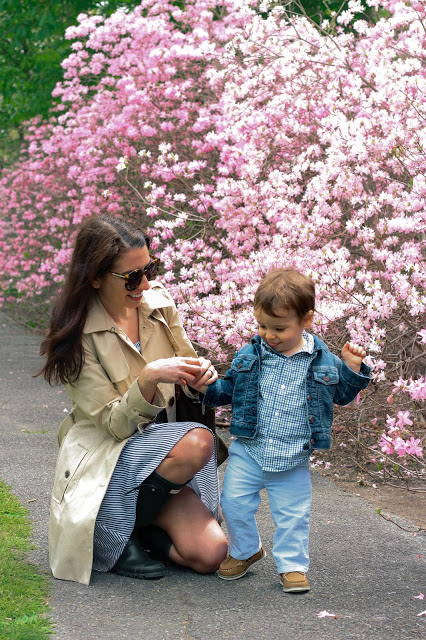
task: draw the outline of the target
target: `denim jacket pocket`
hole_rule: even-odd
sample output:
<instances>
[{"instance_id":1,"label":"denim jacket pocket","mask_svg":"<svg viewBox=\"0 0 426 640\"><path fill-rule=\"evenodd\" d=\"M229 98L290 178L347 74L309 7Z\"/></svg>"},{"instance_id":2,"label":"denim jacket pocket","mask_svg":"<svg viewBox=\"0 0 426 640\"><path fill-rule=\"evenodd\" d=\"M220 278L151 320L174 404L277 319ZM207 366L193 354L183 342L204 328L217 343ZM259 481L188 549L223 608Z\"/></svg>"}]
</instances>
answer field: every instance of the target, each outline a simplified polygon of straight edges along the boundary
<instances>
[{"instance_id":1,"label":"denim jacket pocket","mask_svg":"<svg viewBox=\"0 0 426 640\"><path fill-rule=\"evenodd\" d=\"M339 381L339 376L337 367L331 366L322 366L318 367L313 367L312 370L314 381L323 385L337 385Z\"/></svg>"},{"instance_id":2,"label":"denim jacket pocket","mask_svg":"<svg viewBox=\"0 0 426 640\"><path fill-rule=\"evenodd\" d=\"M232 363L231 368L233 372L238 373L246 373L251 371L253 367L257 360L256 356L243 355L235 357Z\"/></svg>"},{"instance_id":3,"label":"denim jacket pocket","mask_svg":"<svg viewBox=\"0 0 426 640\"><path fill-rule=\"evenodd\" d=\"M320 423L321 431L329 431L333 418L333 405L334 397L339 381L339 375L337 367L330 365L323 365L325 366L313 367L312 371L315 390L315 396L317 399L317 409L320 419Z\"/></svg>"},{"instance_id":4,"label":"denim jacket pocket","mask_svg":"<svg viewBox=\"0 0 426 640\"><path fill-rule=\"evenodd\" d=\"M242 354L234 358L231 367L234 380L232 408L232 413L234 424L243 423L251 430L256 423L257 419L258 376L259 367L257 357L247 354Z\"/></svg>"}]
</instances>

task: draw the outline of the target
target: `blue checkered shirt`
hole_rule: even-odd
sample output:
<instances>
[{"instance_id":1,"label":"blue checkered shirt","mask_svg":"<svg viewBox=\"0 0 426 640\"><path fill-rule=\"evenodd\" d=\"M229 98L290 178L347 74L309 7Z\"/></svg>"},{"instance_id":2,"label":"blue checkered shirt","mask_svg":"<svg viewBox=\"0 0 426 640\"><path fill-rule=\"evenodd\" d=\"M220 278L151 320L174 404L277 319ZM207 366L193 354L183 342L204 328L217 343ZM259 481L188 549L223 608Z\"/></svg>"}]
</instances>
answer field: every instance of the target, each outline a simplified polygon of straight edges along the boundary
<instances>
[{"instance_id":1,"label":"blue checkered shirt","mask_svg":"<svg viewBox=\"0 0 426 640\"><path fill-rule=\"evenodd\" d=\"M307 416L306 393L305 389L307 372L313 358L314 340L312 335L304 332L304 346L296 353L288 357L270 348L265 342L261 341L261 362L259 380L258 430L256 439L239 438L249 455L266 471L274 472L287 470L300 464L309 458L311 447L310 443L311 435Z\"/></svg>"}]
</instances>

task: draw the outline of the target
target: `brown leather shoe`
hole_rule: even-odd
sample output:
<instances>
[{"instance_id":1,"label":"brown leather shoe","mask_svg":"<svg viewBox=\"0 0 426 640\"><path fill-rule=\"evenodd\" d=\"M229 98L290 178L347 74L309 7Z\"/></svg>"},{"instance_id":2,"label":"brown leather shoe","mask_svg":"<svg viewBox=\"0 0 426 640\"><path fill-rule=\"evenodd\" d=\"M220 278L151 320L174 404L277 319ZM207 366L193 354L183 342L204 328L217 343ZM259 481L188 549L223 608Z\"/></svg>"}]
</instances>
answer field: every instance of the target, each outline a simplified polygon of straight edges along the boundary
<instances>
[{"instance_id":1,"label":"brown leather shoe","mask_svg":"<svg viewBox=\"0 0 426 640\"><path fill-rule=\"evenodd\" d=\"M280 574L280 581L283 587L284 592L289 593L310 591L310 586L309 581L305 573L295 571L297 572L289 572Z\"/></svg>"},{"instance_id":2,"label":"brown leather shoe","mask_svg":"<svg viewBox=\"0 0 426 640\"><path fill-rule=\"evenodd\" d=\"M236 559L229 555L227 557L221 564L218 571L218 576L224 580L234 580L243 577L247 572L250 566L257 561L265 557L265 553L262 547L258 552L247 559L240 560Z\"/></svg>"}]
</instances>

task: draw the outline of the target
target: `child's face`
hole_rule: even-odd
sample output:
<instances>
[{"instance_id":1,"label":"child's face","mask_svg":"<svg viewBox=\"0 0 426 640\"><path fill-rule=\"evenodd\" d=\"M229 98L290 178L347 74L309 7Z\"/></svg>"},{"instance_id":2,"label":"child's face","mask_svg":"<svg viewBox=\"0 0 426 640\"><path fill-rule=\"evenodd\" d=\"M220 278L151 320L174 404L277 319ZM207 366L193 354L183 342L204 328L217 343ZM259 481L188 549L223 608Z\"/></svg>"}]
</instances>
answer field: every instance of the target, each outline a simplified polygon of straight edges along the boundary
<instances>
[{"instance_id":1,"label":"child's face","mask_svg":"<svg viewBox=\"0 0 426 640\"><path fill-rule=\"evenodd\" d=\"M311 325L313 318L313 312L309 312L304 318L300 319L293 310L289 310L277 311L277 316L271 316L267 314L260 307L254 309L254 314L258 324L258 332L261 338L272 348L282 354L289 356L297 352L303 345L303 331Z\"/></svg>"}]
</instances>

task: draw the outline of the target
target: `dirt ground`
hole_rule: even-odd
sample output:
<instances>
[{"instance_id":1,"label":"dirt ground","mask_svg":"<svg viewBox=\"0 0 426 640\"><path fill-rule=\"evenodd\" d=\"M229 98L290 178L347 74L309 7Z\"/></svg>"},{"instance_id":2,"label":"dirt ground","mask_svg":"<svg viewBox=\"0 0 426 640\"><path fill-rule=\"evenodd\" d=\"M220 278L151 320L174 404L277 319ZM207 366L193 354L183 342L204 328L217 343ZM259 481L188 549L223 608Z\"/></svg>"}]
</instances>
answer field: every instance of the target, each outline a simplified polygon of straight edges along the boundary
<instances>
[{"instance_id":1,"label":"dirt ground","mask_svg":"<svg viewBox=\"0 0 426 640\"><path fill-rule=\"evenodd\" d=\"M332 429L332 447L330 451L319 451L314 454L315 461L321 461L315 469L330 479L343 489L356 494L372 504L376 510L380 509L381 515L394 521L400 526L409 530L426 532L426 478L424 474L418 473L419 469L412 465L413 477L407 482L402 473L398 474L394 472L392 463L387 465L389 475L383 480L376 464L371 462L372 454L366 447L376 444L379 440L379 433L363 430L361 438L362 445L344 428L340 429ZM407 520L405 524L398 521L398 517ZM376 458L380 457L380 449ZM393 516L397 517L396 521Z\"/></svg>"},{"instance_id":2,"label":"dirt ground","mask_svg":"<svg viewBox=\"0 0 426 640\"><path fill-rule=\"evenodd\" d=\"M382 516L396 522L403 528L413 531L426 531L426 479L423 474L422 480L411 479L407 485L404 480L398 479L394 473L392 477L384 481L380 476L376 465L368 461L371 456L365 455L357 444L348 442L347 434L334 433L333 438L333 445L330 451L319 451L314 453L313 465L320 474L330 479L346 491L354 493L372 504L376 510L380 510ZM407 523L399 522L398 518L404 519ZM345 447L340 447L341 443L345 443Z\"/></svg>"},{"instance_id":3,"label":"dirt ground","mask_svg":"<svg viewBox=\"0 0 426 640\"><path fill-rule=\"evenodd\" d=\"M344 481L332 478L335 483L341 488L347 491L354 493L372 504L376 510L379 509L382 516L393 521L399 526L411 531L422 531L426 532L426 492L416 492L407 490L405 487L394 487L387 485L376 485L375 489L370 483L361 485L357 482L351 481ZM403 523L398 518L404 519L407 522Z\"/></svg>"}]
</instances>

